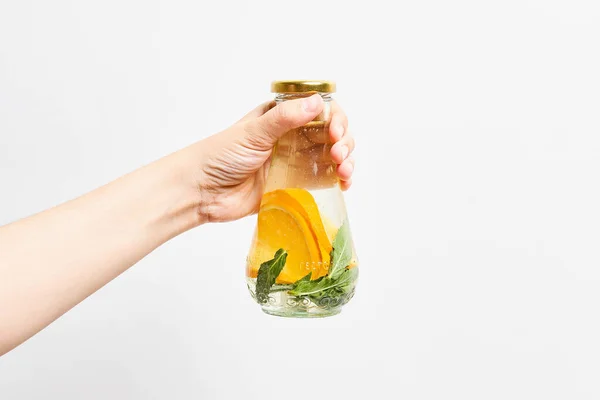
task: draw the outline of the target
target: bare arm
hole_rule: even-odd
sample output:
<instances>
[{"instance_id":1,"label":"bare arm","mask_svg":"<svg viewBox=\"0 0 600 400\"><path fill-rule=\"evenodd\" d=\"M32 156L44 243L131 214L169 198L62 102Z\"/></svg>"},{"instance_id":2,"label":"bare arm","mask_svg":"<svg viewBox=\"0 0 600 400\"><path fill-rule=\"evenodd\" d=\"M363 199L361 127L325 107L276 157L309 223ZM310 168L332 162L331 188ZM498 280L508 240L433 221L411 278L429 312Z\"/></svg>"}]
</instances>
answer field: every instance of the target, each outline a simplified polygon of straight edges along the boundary
<instances>
[{"instance_id":1,"label":"bare arm","mask_svg":"<svg viewBox=\"0 0 600 400\"><path fill-rule=\"evenodd\" d=\"M158 246L174 236L203 222L196 205L198 194L193 192L192 182L184 182L182 155L176 153L79 198L44 212L0 228L0 355L9 350L41 329L142 258Z\"/></svg>"},{"instance_id":2,"label":"bare arm","mask_svg":"<svg viewBox=\"0 0 600 400\"><path fill-rule=\"evenodd\" d=\"M300 100L287 102L265 113L269 107L262 105L231 128L144 167L88 194L54 208L0 228L0 356L29 338L162 244L181 233L206 222L234 220L254 212L258 206L262 193L267 160L275 140L288 130L308 122L322 110L323 105L319 98L313 97L313 105ZM352 161L341 146L353 147L352 137L346 131L345 117L338 108L335 118L344 126L343 133L332 127L332 157L339 165L339 175L348 187L352 170Z\"/></svg>"}]
</instances>

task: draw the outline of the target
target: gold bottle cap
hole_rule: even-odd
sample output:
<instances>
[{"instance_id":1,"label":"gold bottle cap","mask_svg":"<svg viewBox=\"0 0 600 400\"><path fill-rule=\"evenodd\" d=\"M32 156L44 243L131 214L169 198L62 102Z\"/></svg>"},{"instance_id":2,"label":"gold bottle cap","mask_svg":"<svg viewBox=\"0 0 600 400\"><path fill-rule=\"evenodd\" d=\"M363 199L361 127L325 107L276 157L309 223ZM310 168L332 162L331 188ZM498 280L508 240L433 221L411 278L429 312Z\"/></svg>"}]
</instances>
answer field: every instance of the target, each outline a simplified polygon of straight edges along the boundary
<instances>
[{"instance_id":1,"label":"gold bottle cap","mask_svg":"<svg viewBox=\"0 0 600 400\"><path fill-rule=\"evenodd\" d=\"M336 90L335 82L331 81L317 80L289 80L284 81L274 81L271 85L271 92L276 93L308 93L306 92L334 93Z\"/></svg>"}]
</instances>

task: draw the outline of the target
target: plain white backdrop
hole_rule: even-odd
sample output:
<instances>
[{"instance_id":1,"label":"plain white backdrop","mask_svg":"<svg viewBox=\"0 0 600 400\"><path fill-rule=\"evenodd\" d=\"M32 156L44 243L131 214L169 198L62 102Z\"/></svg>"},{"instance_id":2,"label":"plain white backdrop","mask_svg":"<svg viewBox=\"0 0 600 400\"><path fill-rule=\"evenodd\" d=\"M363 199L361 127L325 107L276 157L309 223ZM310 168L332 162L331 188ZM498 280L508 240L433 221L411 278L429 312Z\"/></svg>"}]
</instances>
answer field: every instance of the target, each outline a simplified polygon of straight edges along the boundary
<instances>
[{"instance_id":1,"label":"plain white backdrop","mask_svg":"<svg viewBox=\"0 0 600 400\"><path fill-rule=\"evenodd\" d=\"M244 263L255 219L198 228L169 242L20 347L0 358L0 399L62 399L467 399L600 398L600 189L600 8L597 1L524 0L490 1L185 1L50 1L0 0L0 224L5 224L73 198L157 158L229 126L257 104L270 98L271 79L331 79L338 82L337 100L345 107L358 142L355 185L346 197L361 266L361 277L356 296L339 316L321 320L280 319L262 314L245 290Z\"/></svg>"}]
</instances>

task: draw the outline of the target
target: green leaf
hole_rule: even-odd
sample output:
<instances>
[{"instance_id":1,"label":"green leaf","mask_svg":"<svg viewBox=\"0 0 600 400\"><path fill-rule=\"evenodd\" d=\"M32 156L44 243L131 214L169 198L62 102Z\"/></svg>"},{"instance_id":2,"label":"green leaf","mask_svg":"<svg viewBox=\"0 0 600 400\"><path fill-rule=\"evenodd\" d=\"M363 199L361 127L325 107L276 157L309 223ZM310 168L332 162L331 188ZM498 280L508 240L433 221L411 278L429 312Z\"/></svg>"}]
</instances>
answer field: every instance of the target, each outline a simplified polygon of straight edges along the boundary
<instances>
[{"instance_id":1,"label":"green leaf","mask_svg":"<svg viewBox=\"0 0 600 400\"><path fill-rule=\"evenodd\" d=\"M344 272L345 268L350 264L352 257L352 240L348 220L346 219L338 231L334 239L332 246L333 248L330 255L331 257L331 262L328 274L329 277L334 280L341 276Z\"/></svg>"},{"instance_id":2,"label":"green leaf","mask_svg":"<svg viewBox=\"0 0 600 400\"><path fill-rule=\"evenodd\" d=\"M312 275L312 271L305 276L294 283L294 284L298 284L300 282L306 282L311 280Z\"/></svg>"},{"instance_id":3,"label":"green leaf","mask_svg":"<svg viewBox=\"0 0 600 400\"><path fill-rule=\"evenodd\" d=\"M312 301L320 307L337 307L344 304L349 300L354 288L356 279L358 278L358 268L345 269L343 273L337 280L336 284L326 289L308 296Z\"/></svg>"},{"instance_id":4,"label":"green leaf","mask_svg":"<svg viewBox=\"0 0 600 400\"><path fill-rule=\"evenodd\" d=\"M257 301L261 304L266 303L272 286L274 285L277 277L281 272L285 265L287 256L287 251L280 249L275 253L274 258L261 264L257 275L256 294Z\"/></svg>"},{"instance_id":5,"label":"green leaf","mask_svg":"<svg viewBox=\"0 0 600 400\"><path fill-rule=\"evenodd\" d=\"M351 290L352 285L358 274L358 268L354 268L350 269L344 269L336 280L326 276L313 281L298 281L293 289L289 293L295 296L312 296L317 295L322 298L321 294L325 295L328 293L333 294L332 289L336 289L335 292L339 294L344 294Z\"/></svg>"}]
</instances>

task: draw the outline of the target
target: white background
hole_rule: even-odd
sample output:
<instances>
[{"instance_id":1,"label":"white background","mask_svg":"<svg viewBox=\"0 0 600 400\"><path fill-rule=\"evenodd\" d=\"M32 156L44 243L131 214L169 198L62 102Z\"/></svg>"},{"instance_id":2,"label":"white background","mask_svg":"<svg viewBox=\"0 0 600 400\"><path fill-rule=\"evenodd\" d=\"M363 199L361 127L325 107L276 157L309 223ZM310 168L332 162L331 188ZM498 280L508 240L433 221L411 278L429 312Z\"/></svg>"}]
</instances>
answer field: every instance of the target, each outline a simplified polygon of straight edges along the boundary
<instances>
[{"instance_id":1,"label":"white background","mask_svg":"<svg viewBox=\"0 0 600 400\"><path fill-rule=\"evenodd\" d=\"M337 80L339 100L348 113L358 142L355 186L346 196L361 266L361 278L356 297L339 316L321 320L289 320L262 315L244 288L244 261L253 229L253 218L225 225L203 226L168 243L20 347L0 358L0 397L4 399L357 399L361 398L458 399L600 398L600 190L600 10L597 1L520 0L516 1L206 1L48 1L0 0L0 225L73 198L157 158L229 126L258 103L270 98L270 80L313 78Z\"/></svg>"}]
</instances>

